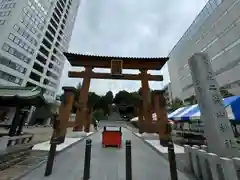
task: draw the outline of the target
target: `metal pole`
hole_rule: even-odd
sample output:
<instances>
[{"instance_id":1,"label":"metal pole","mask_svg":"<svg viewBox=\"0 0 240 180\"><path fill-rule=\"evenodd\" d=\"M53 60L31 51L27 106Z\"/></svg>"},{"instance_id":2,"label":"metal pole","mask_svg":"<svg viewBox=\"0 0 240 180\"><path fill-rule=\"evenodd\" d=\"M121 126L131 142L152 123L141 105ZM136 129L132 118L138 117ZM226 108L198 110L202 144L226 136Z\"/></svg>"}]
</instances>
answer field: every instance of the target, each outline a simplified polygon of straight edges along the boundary
<instances>
[{"instance_id":1,"label":"metal pole","mask_svg":"<svg viewBox=\"0 0 240 180\"><path fill-rule=\"evenodd\" d=\"M92 141L91 139L87 139L86 141L85 152L85 156L84 169L83 180L89 180L90 178L90 169L91 153L91 145Z\"/></svg>"},{"instance_id":2,"label":"metal pole","mask_svg":"<svg viewBox=\"0 0 240 180\"><path fill-rule=\"evenodd\" d=\"M176 162L176 158L174 150L174 146L172 141L169 141L168 146L168 156L170 171L171 180L178 180L177 167Z\"/></svg>"},{"instance_id":3,"label":"metal pole","mask_svg":"<svg viewBox=\"0 0 240 180\"><path fill-rule=\"evenodd\" d=\"M132 141L128 140L126 142L126 180L132 180L132 164L131 149L131 142Z\"/></svg>"},{"instance_id":4,"label":"metal pole","mask_svg":"<svg viewBox=\"0 0 240 180\"><path fill-rule=\"evenodd\" d=\"M50 149L48 156L48 158L45 171L45 176L47 176L51 175L53 166L54 158L55 157L57 144L56 143L52 143L54 144L51 144Z\"/></svg>"},{"instance_id":5,"label":"metal pole","mask_svg":"<svg viewBox=\"0 0 240 180\"><path fill-rule=\"evenodd\" d=\"M56 154L56 150L57 146L59 143L57 140L55 132L58 129L59 125L59 121L57 121L57 116L56 114L52 117L53 121L53 132L52 137L50 141L50 148L48 156L48 158L46 166L45 173L44 175L47 176L51 175L53 167L55 155Z\"/></svg>"}]
</instances>

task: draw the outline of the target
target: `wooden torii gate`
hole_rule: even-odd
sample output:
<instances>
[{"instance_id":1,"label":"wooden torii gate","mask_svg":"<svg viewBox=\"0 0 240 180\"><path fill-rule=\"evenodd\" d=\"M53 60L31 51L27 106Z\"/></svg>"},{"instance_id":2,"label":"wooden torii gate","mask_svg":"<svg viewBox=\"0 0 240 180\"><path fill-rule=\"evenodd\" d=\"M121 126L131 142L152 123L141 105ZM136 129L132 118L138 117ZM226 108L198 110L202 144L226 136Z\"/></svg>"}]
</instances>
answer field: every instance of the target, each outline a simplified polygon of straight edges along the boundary
<instances>
[{"instance_id":1,"label":"wooden torii gate","mask_svg":"<svg viewBox=\"0 0 240 180\"><path fill-rule=\"evenodd\" d=\"M77 109L74 127L74 131L82 131L84 127L85 132L89 132L91 112L87 105L89 88L91 79L108 79L131 80L141 80L142 90L141 95L143 100L140 108L139 106L139 129L140 133L147 132L152 132L152 108L148 81L163 81L163 76L159 75L154 75L148 74L148 70L159 70L162 68L169 58L168 57L158 58L153 58L117 57L101 56L87 55L68 53L64 53L71 65L76 67L84 67L86 70L79 72L73 71L69 71L68 76L71 78L83 78L83 82L80 91L80 95L79 102L75 106ZM162 140L166 139L166 129L168 122L165 104L165 100L161 92L159 93L155 93L155 113L156 111L159 127L159 136ZM111 68L111 73L97 73L92 70L95 68ZM136 69L141 72L138 74L123 74L122 71L124 69Z\"/></svg>"}]
</instances>

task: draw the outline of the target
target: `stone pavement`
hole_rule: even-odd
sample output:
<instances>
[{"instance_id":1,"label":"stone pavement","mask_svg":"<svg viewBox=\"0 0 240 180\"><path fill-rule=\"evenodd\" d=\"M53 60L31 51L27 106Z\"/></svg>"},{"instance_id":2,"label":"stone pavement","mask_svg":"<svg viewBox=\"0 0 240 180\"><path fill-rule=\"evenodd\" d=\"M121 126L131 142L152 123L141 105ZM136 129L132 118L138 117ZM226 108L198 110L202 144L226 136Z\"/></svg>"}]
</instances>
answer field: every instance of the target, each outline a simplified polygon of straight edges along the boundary
<instances>
[{"instance_id":1,"label":"stone pavement","mask_svg":"<svg viewBox=\"0 0 240 180\"><path fill-rule=\"evenodd\" d=\"M143 133L142 135L138 133L133 133L137 136L143 140L150 146L159 154L163 157L168 160L168 148L166 147L161 146L160 143L158 134L151 134ZM188 171L186 167L188 166L187 163L187 157L184 151L184 147L174 143L174 147L176 158L177 169L186 174L189 179L196 180L196 179L191 172Z\"/></svg>"},{"instance_id":2,"label":"stone pavement","mask_svg":"<svg viewBox=\"0 0 240 180\"><path fill-rule=\"evenodd\" d=\"M124 141L128 139L132 140L132 163L133 179L140 180L155 180L159 179L164 180L170 180L169 173L169 165L165 158L161 156L157 153L150 147L141 140L134 135L129 131L123 128L123 139ZM92 140L92 148L91 171L91 180L125 180L125 150L124 145L121 149L109 148L102 148L101 143L101 136L100 131L90 137ZM84 162L85 142L80 142L65 151L57 156L54 166L53 172L51 176L46 178L44 176L45 164L41 166L22 178L22 180L66 180L82 180ZM178 171L179 180L190 180L185 175Z\"/></svg>"}]
</instances>

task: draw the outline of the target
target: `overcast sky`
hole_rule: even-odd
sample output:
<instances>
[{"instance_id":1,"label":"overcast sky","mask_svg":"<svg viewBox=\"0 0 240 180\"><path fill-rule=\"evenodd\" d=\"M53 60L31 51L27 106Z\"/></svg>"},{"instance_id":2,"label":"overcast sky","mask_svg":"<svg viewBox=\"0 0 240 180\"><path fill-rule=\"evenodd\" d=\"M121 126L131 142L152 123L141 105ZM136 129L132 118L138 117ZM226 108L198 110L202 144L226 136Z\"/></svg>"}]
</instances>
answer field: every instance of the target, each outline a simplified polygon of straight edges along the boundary
<instances>
[{"instance_id":1,"label":"overcast sky","mask_svg":"<svg viewBox=\"0 0 240 180\"><path fill-rule=\"evenodd\" d=\"M168 54L190 25L206 3L207 0L81 0L81 3L76 20L75 27L73 31L69 52L88 54L116 56L132 56L159 57L168 56ZM140 82L135 81L105 80L92 80L90 90L102 95L111 90L114 94L120 90L134 91L140 88ZM152 74L164 74L164 82L151 82L149 86L153 89L160 89L169 82L169 77L167 65L160 71L156 72L152 72ZM64 85L76 86L81 79L68 79L67 74L68 70L76 70L76 68L72 68L70 64L66 61L61 84ZM95 70L99 72L110 72L110 70ZM131 71L131 73L137 73L137 71Z\"/></svg>"}]
</instances>

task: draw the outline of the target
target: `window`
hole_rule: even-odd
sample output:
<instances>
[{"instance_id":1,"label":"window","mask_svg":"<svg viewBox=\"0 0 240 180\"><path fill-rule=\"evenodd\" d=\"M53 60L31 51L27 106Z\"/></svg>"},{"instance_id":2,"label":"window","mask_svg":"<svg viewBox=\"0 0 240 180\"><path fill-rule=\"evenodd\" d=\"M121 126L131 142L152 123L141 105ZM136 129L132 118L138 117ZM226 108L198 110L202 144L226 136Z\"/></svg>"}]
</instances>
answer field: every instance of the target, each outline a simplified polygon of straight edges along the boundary
<instances>
[{"instance_id":1,"label":"window","mask_svg":"<svg viewBox=\"0 0 240 180\"><path fill-rule=\"evenodd\" d=\"M10 33L8 38L13 41L15 36L11 33Z\"/></svg>"},{"instance_id":2,"label":"window","mask_svg":"<svg viewBox=\"0 0 240 180\"><path fill-rule=\"evenodd\" d=\"M2 47L2 49L6 52L7 52L12 55L21 60L27 63L28 63L32 60L31 59L27 57L16 49L5 43L4 43Z\"/></svg>"},{"instance_id":3,"label":"window","mask_svg":"<svg viewBox=\"0 0 240 180\"><path fill-rule=\"evenodd\" d=\"M25 30L22 35L23 37L27 39L29 35Z\"/></svg>"},{"instance_id":4,"label":"window","mask_svg":"<svg viewBox=\"0 0 240 180\"><path fill-rule=\"evenodd\" d=\"M34 34L36 33L36 30L33 26L30 31Z\"/></svg>"},{"instance_id":5,"label":"window","mask_svg":"<svg viewBox=\"0 0 240 180\"><path fill-rule=\"evenodd\" d=\"M28 45L24 43L23 49L24 48L27 52L28 50Z\"/></svg>"},{"instance_id":6,"label":"window","mask_svg":"<svg viewBox=\"0 0 240 180\"><path fill-rule=\"evenodd\" d=\"M20 40L19 38L14 38L14 42L15 44L19 44Z\"/></svg>"},{"instance_id":7,"label":"window","mask_svg":"<svg viewBox=\"0 0 240 180\"><path fill-rule=\"evenodd\" d=\"M23 74L25 74L26 70L27 69L22 66L4 57L0 57L0 64L1 64L17 71Z\"/></svg>"},{"instance_id":8,"label":"window","mask_svg":"<svg viewBox=\"0 0 240 180\"><path fill-rule=\"evenodd\" d=\"M31 34L24 29L18 26L19 25L14 25L14 29L23 37L28 41L35 46L37 46L37 41L33 36L32 38ZM17 44L19 44L19 37L17 42L16 38L15 37L14 42Z\"/></svg>"},{"instance_id":9,"label":"window","mask_svg":"<svg viewBox=\"0 0 240 180\"><path fill-rule=\"evenodd\" d=\"M7 44L5 42L2 48L4 51L8 52L10 48L11 47Z\"/></svg>"},{"instance_id":10,"label":"window","mask_svg":"<svg viewBox=\"0 0 240 180\"><path fill-rule=\"evenodd\" d=\"M0 25L4 25L5 24L5 20L0 20Z\"/></svg>"},{"instance_id":11,"label":"window","mask_svg":"<svg viewBox=\"0 0 240 180\"><path fill-rule=\"evenodd\" d=\"M23 80L6 72L0 71L0 79L3 79L10 82L20 85L22 84Z\"/></svg>"},{"instance_id":12,"label":"window","mask_svg":"<svg viewBox=\"0 0 240 180\"><path fill-rule=\"evenodd\" d=\"M0 12L0 17L9 16L11 15L11 11L7 11L3 12Z\"/></svg>"},{"instance_id":13,"label":"window","mask_svg":"<svg viewBox=\"0 0 240 180\"><path fill-rule=\"evenodd\" d=\"M22 49L24 47L25 43L22 41L20 41L19 45Z\"/></svg>"},{"instance_id":14,"label":"window","mask_svg":"<svg viewBox=\"0 0 240 180\"><path fill-rule=\"evenodd\" d=\"M14 49L12 48L10 48L8 52L13 55L14 53Z\"/></svg>"},{"instance_id":15,"label":"window","mask_svg":"<svg viewBox=\"0 0 240 180\"><path fill-rule=\"evenodd\" d=\"M24 10L23 8L24 18L25 16L25 21L32 25L35 25L33 26L40 28L38 29L42 30L42 26L43 22L42 22L41 18L35 18L39 16L38 14L40 13L37 13L33 12L35 13L30 13L30 11L29 11L25 8Z\"/></svg>"},{"instance_id":16,"label":"window","mask_svg":"<svg viewBox=\"0 0 240 180\"><path fill-rule=\"evenodd\" d=\"M17 32L20 28L16 23L13 27Z\"/></svg>"},{"instance_id":17,"label":"window","mask_svg":"<svg viewBox=\"0 0 240 180\"><path fill-rule=\"evenodd\" d=\"M6 4L0 5L0 9L5 9L14 8L16 4L17 3L10 3Z\"/></svg>"}]
</instances>

